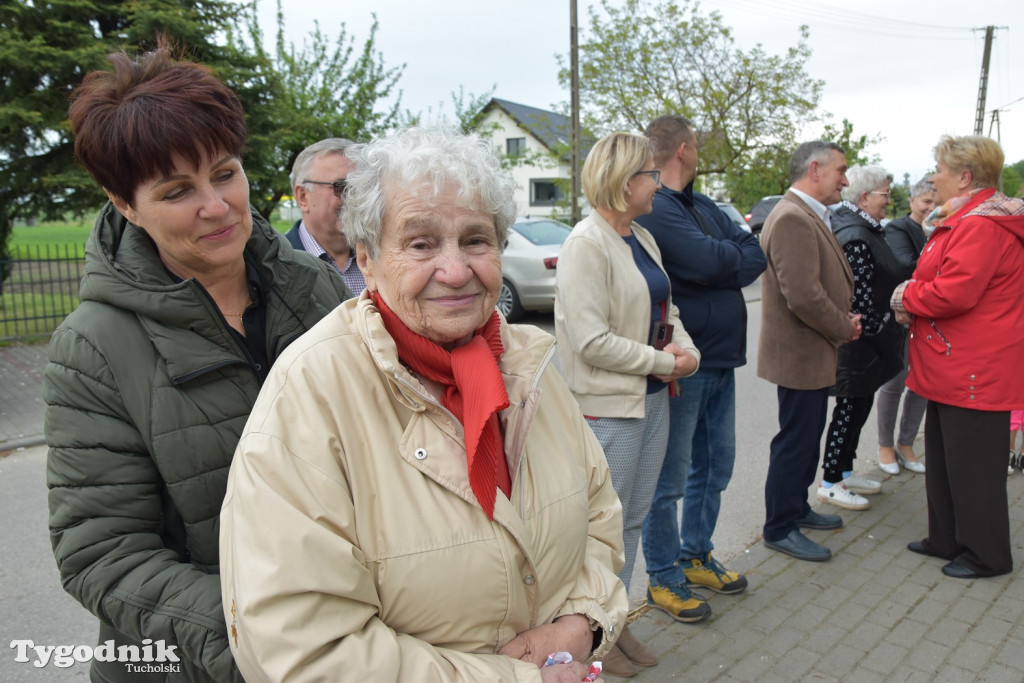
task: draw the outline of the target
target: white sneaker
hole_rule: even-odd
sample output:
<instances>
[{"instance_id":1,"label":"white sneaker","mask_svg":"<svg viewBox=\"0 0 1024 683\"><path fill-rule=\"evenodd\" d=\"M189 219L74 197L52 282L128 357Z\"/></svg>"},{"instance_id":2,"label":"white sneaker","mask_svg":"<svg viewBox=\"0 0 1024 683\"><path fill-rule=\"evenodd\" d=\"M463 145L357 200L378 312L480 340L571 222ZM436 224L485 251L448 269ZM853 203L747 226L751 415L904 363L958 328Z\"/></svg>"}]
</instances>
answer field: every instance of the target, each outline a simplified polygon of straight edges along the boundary
<instances>
[{"instance_id":1,"label":"white sneaker","mask_svg":"<svg viewBox=\"0 0 1024 683\"><path fill-rule=\"evenodd\" d=\"M829 489L819 484L817 492L817 498L822 501L829 503L842 508L853 510L863 510L869 508L870 504L867 499L849 490L844 483L835 483Z\"/></svg>"},{"instance_id":2,"label":"white sneaker","mask_svg":"<svg viewBox=\"0 0 1024 683\"><path fill-rule=\"evenodd\" d=\"M882 487L881 483L861 476L853 475L848 478L844 479L842 483L852 492L864 495L872 495L881 493Z\"/></svg>"}]
</instances>

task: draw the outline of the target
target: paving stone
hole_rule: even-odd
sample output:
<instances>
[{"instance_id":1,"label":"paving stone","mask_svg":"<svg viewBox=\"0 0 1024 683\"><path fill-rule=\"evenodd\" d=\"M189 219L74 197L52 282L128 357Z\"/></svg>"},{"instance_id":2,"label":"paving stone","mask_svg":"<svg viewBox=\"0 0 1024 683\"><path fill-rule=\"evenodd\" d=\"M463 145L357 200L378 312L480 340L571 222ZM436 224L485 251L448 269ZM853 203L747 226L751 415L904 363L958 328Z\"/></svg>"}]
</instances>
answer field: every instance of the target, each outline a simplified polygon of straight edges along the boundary
<instances>
[{"instance_id":1,"label":"paving stone","mask_svg":"<svg viewBox=\"0 0 1024 683\"><path fill-rule=\"evenodd\" d=\"M907 542L920 539L928 532L924 477L904 474L883 479L883 492L868 511L841 512L846 526L838 531L808 531L808 537L833 549L834 559L823 563L802 562L766 548L758 540L738 556L718 558L731 568L746 574L751 586L741 596L710 596L713 618L702 625L679 624L657 609L641 613L630 629L662 656L660 665L642 671L633 681L713 681L717 683L789 683L800 681L851 683L904 683L990 681L995 683L1024 681L1024 571L1017 569L1005 576L964 582L941 575L942 561L906 551ZM40 395L46 360L46 345L0 347L0 451L15 438L41 438L45 406ZM1024 475L1007 479L1015 567L1024 567ZM860 468L872 456L873 444L862 444Z\"/></svg>"}]
</instances>

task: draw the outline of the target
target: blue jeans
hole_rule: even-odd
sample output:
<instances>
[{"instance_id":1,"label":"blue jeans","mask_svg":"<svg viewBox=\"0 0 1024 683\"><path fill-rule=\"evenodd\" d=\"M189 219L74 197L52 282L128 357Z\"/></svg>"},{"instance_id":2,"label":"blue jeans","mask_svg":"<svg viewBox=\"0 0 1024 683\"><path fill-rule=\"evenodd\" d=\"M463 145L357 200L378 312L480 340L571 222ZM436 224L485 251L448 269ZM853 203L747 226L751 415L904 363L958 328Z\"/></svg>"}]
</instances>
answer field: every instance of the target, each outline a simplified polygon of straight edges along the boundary
<instances>
[{"instance_id":1,"label":"blue jeans","mask_svg":"<svg viewBox=\"0 0 1024 683\"><path fill-rule=\"evenodd\" d=\"M731 479L735 458L735 373L731 369L701 369L695 375L679 380L682 395L670 399L670 428L668 448L651 507L643 526L642 542L647 571L652 583L664 586L686 580L676 561L703 558L713 549L712 537L720 511L721 495ZM683 498L682 525L677 523L677 503Z\"/></svg>"}]
</instances>

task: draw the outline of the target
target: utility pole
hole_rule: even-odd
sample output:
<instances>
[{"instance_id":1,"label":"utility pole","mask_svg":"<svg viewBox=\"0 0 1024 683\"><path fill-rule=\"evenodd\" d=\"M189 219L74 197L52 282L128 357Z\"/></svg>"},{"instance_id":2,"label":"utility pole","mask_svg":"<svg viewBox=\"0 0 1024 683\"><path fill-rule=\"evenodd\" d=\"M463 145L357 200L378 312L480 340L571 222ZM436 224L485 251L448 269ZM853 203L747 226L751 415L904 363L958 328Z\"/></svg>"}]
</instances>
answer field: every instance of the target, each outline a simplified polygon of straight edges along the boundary
<instances>
[{"instance_id":1,"label":"utility pole","mask_svg":"<svg viewBox=\"0 0 1024 683\"><path fill-rule=\"evenodd\" d=\"M579 72L578 55L577 4L576 0L570 0L570 57L571 117L571 132L570 136L571 154L571 225L577 224L581 219L579 203L580 189L580 145L581 147L579 116Z\"/></svg>"},{"instance_id":2,"label":"utility pole","mask_svg":"<svg viewBox=\"0 0 1024 683\"><path fill-rule=\"evenodd\" d=\"M982 65L979 86L979 90L974 131L974 135L983 135L988 78L990 65L991 51L994 33L997 27L990 25L985 28L985 41ZM973 29L979 31L983 29Z\"/></svg>"},{"instance_id":3,"label":"utility pole","mask_svg":"<svg viewBox=\"0 0 1024 683\"><path fill-rule=\"evenodd\" d=\"M991 110L991 114L988 137L992 137L993 127L996 131L996 135L995 139L997 142L1001 142L1001 126L1000 122L999 109Z\"/></svg>"}]
</instances>

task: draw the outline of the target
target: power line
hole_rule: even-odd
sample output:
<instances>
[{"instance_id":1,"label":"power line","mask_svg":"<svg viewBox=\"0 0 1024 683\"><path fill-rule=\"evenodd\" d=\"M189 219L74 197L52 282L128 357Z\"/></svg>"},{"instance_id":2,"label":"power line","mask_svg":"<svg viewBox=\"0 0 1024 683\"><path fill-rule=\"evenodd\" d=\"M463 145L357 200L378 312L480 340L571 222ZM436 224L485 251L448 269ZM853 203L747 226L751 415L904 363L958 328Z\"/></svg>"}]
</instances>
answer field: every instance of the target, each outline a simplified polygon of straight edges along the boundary
<instances>
[{"instance_id":1,"label":"power line","mask_svg":"<svg viewBox=\"0 0 1024 683\"><path fill-rule=\"evenodd\" d=\"M972 29L961 26L949 26L900 20L841 9L836 9L789 0L775 0L769 6L758 0L705 0L701 5L713 8L717 6L727 7L743 12L790 20L798 24L806 24L816 28L833 28L847 31L855 30L861 33L908 39L933 40L974 40Z\"/></svg>"}]
</instances>

